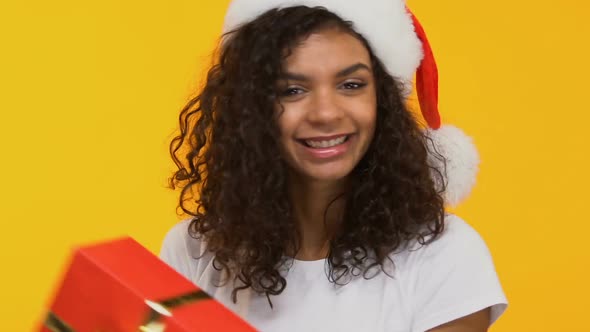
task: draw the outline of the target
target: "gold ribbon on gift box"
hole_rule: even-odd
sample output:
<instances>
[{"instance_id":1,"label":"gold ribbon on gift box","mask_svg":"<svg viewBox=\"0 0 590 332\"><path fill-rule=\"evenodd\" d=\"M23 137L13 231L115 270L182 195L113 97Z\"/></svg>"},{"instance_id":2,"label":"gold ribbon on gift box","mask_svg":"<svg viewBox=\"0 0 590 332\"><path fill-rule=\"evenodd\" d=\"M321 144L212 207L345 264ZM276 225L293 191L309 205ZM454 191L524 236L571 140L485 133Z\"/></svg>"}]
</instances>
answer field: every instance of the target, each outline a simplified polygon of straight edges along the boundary
<instances>
[{"instance_id":1,"label":"gold ribbon on gift box","mask_svg":"<svg viewBox=\"0 0 590 332\"><path fill-rule=\"evenodd\" d=\"M143 325L139 327L139 331L144 332L161 332L165 331L165 325L159 321L162 316L172 317L172 314L170 310L183 306L187 304L194 303L199 301L211 299L209 295L203 291L200 290L158 302L147 300L145 302L150 308L150 312L148 317Z\"/></svg>"},{"instance_id":2,"label":"gold ribbon on gift box","mask_svg":"<svg viewBox=\"0 0 590 332\"><path fill-rule=\"evenodd\" d=\"M146 305L151 309L143 325L139 327L138 331L145 332L165 332L165 324L160 321L162 316L172 317L172 310L187 304L194 303L199 301L211 299L209 295L203 291L199 290L186 294L157 302L145 299ZM74 332L76 331L54 313L50 311L45 321L45 325L51 332Z\"/></svg>"},{"instance_id":3,"label":"gold ribbon on gift box","mask_svg":"<svg viewBox=\"0 0 590 332\"><path fill-rule=\"evenodd\" d=\"M50 311L47 316L44 324L50 331L55 332L74 332L74 330L61 319L54 313Z\"/></svg>"}]
</instances>

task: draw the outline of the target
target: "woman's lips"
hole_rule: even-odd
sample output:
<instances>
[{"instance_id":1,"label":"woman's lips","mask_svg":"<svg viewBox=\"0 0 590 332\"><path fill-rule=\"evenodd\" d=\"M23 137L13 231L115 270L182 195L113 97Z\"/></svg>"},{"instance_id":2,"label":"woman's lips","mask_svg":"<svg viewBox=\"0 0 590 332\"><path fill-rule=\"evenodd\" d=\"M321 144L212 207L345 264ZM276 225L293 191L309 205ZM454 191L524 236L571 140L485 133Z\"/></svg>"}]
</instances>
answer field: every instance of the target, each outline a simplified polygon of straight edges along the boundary
<instances>
[{"instance_id":1,"label":"woman's lips","mask_svg":"<svg viewBox=\"0 0 590 332\"><path fill-rule=\"evenodd\" d=\"M352 135L349 135L346 140L342 143L331 147L324 147L326 148L319 147L317 148L311 147L304 142L306 141L300 141L301 146L307 155L313 159L326 159L338 157L344 154L349 150L351 143L352 139ZM327 139L322 137L321 141L336 139L344 135L334 135L336 136L331 136Z\"/></svg>"}]
</instances>

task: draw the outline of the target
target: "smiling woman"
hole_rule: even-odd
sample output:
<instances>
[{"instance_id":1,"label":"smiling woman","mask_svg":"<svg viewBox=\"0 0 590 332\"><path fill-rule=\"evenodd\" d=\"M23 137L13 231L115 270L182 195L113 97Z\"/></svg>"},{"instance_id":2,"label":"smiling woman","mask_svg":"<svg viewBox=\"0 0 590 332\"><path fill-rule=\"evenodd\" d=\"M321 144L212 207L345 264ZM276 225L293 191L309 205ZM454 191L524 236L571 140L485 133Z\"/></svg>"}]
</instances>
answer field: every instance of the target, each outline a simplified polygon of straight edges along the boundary
<instances>
[{"instance_id":1,"label":"smiling woman","mask_svg":"<svg viewBox=\"0 0 590 332\"><path fill-rule=\"evenodd\" d=\"M503 312L507 304L486 245L476 232L458 217L445 213L446 175L443 156L429 148L431 140L405 105L408 82L420 61L407 60L421 55L410 15L401 0L371 1L371 6L333 0L307 1L310 6L291 6L291 1L234 0L226 18L226 29L217 64L210 70L204 90L181 111L180 134L171 144L172 155L179 168L170 181L174 187L181 187L180 207L192 217L174 227L165 237L161 256L166 262L262 331L485 331ZM377 42L374 29L361 29L371 13L389 23L400 41L392 51ZM423 110L430 125L434 115ZM399 62L382 54L397 55Z\"/></svg>"}]
</instances>

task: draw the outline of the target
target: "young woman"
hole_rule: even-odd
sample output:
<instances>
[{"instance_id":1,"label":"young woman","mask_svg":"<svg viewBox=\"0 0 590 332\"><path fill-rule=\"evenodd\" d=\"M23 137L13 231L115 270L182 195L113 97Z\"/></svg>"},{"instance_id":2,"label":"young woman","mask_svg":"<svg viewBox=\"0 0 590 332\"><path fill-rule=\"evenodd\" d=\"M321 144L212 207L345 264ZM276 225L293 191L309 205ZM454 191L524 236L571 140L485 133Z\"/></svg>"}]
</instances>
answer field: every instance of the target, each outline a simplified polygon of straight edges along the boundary
<instances>
[{"instance_id":1,"label":"young woman","mask_svg":"<svg viewBox=\"0 0 590 332\"><path fill-rule=\"evenodd\" d=\"M217 64L210 70L204 90L181 111L179 136L171 143L172 155L179 168L171 180L174 187L181 187L180 207L192 217L174 226L164 239L161 255L162 259L261 331L486 331L505 309L506 302L487 247L477 233L458 217L445 213L445 197L450 197L444 156L429 148L431 139L405 105L409 81L420 61L404 61L405 54L419 47L419 57L428 50L416 37L411 17L402 0L381 0L357 2L330 0L319 1L235 0L230 6Z\"/></svg>"}]
</instances>

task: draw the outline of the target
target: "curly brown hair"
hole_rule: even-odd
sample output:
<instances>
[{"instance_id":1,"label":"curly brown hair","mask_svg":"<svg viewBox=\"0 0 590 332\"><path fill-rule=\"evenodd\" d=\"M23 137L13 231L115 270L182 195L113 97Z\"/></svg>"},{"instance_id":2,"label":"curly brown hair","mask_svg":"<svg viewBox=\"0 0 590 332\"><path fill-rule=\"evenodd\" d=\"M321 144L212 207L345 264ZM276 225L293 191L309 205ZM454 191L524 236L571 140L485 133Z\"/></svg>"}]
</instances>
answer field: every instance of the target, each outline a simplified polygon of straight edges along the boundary
<instances>
[{"instance_id":1,"label":"curly brown hair","mask_svg":"<svg viewBox=\"0 0 590 332\"><path fill-rule=\"evenodd\" d=\"M237 291L250 288L267 296L280 294L286 287L286 279L278 269L289 260L286 248L298 248L299 238L287 189L287 166L281 156L275 106L280 96L277 86L285 59L294 47L312 33L329 28L337 28L358 38L369 50L376 84L377 112L375 134L368 151L352 171L350 190L344 194L346 200L341 228L331 240L328 260L330 281L343 285L348 277L362 275L367 278L368 271L375 266L381 272L390 253L413 239L424 245L435 239L444 229L444 202L433 181L433 176L438 176L443 184L441 172L427 164L427 139L418 122L406 107L399 82L389 75L364 38L355 31L352 24L322 7L297 6L271 10L223 36L218 58L208 73L205 85L199 95L188 102L180 114L180 134L171 141L170 153L178 169L170 179L171 188L181 188L179 208L192 217L189 231L192 237L203 239L209 251L215 254L213 263L216 269L225 271L242 283L233 289L233 302L237 301Z\"/></svg>"}]
</instances>

